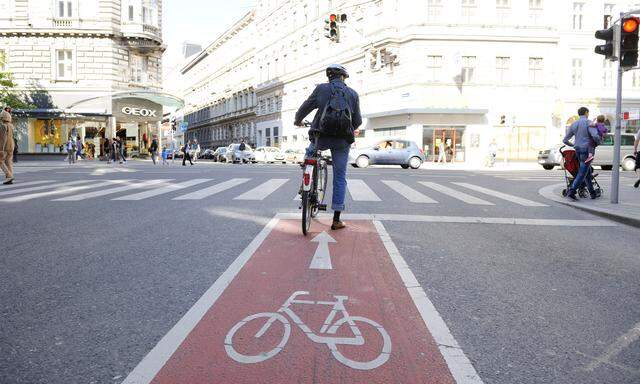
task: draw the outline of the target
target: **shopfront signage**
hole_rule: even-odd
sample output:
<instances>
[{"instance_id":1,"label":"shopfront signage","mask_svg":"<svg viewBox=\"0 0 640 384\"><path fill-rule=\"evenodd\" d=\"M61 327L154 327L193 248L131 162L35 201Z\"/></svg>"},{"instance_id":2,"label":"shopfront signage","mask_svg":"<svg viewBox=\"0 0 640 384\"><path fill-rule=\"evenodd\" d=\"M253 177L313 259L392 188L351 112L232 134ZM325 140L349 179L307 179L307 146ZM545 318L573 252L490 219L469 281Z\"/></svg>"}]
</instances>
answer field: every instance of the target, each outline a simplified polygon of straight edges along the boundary
<instances>
[{"instance_id":1,"label":"shopfront signage","mask_svg":"<svg viewBox=\"0 0 640 384\"><path fill-rule=\"evenodd\" d=\"M161 121L163 113L162 105L153 102L149 100L138 98L125 98L121 99L113 100L113 105L112 112L118 123L151 123Z\"/></svg>"},{"instance_id":2,"label":"shopfront signage","mask_svg":"<svg viewBox=\"0 0 640 384\"><path fill-rule=\"evenodd\" d=\"M125 106L121 110L123 114L128 115L138 116L149 117L157 117L157 111L143 108L141 108Z\"/></svg>"}]
</instances>

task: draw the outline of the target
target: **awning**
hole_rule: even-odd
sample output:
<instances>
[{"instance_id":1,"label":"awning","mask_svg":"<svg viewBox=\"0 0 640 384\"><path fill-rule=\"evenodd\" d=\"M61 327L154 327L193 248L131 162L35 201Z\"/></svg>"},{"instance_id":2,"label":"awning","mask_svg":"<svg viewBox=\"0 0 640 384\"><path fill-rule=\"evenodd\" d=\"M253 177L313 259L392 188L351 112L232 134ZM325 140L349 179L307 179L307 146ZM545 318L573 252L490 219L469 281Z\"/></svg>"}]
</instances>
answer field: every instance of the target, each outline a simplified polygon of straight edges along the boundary
<instances>
[{"instance_id":1,"label":"awning","mask_svg":"<svg viewBox=\"0 0 640 384\"><path fill-rule=\"evenodd\" d=\"M135 91L127 91L114 93L86 99L76 102L68 106L65 110L72 112L80 106L101 104L105 106L110 105L114 100L134 98L144 99L170 109L178 110L184 107L184 100L176 96L166 93L154 91L140 90Z\"/></svg>"},{"instance_id":2,"label":"awning","mask_svg":"<svg viewBox=\"0 0 640 384\"><path fill-rule=\"evenodd\" d=\"M484 115L488 113L488 109L449 108L405 108L407 109L402 109L363 114L363 117L371 119L376 118L412 114L444 114L467 115Z\"/></svg>"}]
</instances>

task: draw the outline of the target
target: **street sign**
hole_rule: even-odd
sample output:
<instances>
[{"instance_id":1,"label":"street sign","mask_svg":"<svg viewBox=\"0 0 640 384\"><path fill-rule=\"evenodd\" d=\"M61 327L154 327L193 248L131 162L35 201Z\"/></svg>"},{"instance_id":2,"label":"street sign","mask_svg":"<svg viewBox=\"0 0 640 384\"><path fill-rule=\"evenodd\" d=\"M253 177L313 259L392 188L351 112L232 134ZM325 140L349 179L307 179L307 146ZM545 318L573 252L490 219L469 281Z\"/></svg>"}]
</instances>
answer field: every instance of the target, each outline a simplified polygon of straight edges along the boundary
<instances>
[{"instance_id":1,"label":"street sign","mask_svg":"<svg viewBox=\"0 0 640 384\"><path fill-rule=\"evenodd\" d=\"M180 129L182 132L186 132L188 129L188 122L184 121L180 123Z\"/></svg>"}]
</instances>

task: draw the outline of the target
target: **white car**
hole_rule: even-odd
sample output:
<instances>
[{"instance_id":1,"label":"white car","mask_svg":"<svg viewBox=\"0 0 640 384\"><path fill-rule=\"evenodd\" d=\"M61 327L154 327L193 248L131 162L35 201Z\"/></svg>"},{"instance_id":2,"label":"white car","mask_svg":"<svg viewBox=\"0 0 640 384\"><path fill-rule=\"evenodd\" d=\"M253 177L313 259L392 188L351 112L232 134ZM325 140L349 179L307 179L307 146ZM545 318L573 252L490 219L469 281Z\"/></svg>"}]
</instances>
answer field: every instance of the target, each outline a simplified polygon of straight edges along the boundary
<instances>
[{"instance_id":1,"label":"white car","mask_svg":"<svg viewBox=\"0 0 640 384\"><path fill-rule=\"evenodd\" d=\"M285 156L277 147L271 147L263 146L255 149L254 154L256 163L257 162L269 163L280 162L285 163Z\"/></svg>"},{"instance_id":2,"label":"white car","mask_svg":"<svg viewBox=\"0 0 640 384\"><path fill-rule=\"evenodd\" d=\"M297 164L304 162L305 152L304 150L300 149L289 149L285 151L285 161L290 163Z\"/></svg>"}]
</instances>

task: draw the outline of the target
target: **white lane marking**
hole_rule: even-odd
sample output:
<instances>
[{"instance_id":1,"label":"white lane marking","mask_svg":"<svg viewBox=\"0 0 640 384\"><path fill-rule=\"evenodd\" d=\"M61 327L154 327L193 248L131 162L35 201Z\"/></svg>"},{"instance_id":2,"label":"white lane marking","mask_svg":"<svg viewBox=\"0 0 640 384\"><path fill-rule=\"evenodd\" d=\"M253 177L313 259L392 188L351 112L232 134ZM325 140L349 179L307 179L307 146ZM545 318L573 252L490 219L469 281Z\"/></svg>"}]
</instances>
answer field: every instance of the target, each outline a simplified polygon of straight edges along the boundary
<instances>
[{"instance_id":1,"label":"white lane marking","mask_svg":"<svg viewBox=\"0 0 640 384\"><path fill-rule=\"evenodd\" d=\"M302 196L300 194L296 194L296 195L293 200L294 201L300 201L302 200Z\"/></svg>"},{"instance_id":2,"label":"white lane marking","mask_svg":"<svg viewBox=\"0 0 640 384\"><path fill-rule=\"evenodd\" d=\"M313 239L310 241L318 243L318 248L317 248L310 265L308 269L320 269L329 270L333 269L332 266L330 252L329 247L329 243L336 243L336 240L334 239L324 231L319 234Z\"/></svg>"},{"instance_id":3,"label":"white lane marking","mask_svg":"<svg viewBox=\"0 0 640 384\"><path fill-rule=\"evenodd\" d=\"M14 184L8 185L4 185L0 186L0 190L5 190L19 188L35 185L56 182L53 180L39 180L41 181L21 182L14 182Z\"/></svg>"},{"instance_id":4,"label":"white lane marking","mask_svg":"<svg viewBox=\"0 0 640 384\"><path fill-rule=\"evenodd\" d=\"M141 189L154 187L161 184L171 181L173 179L156 179L152 180L148 180L143 182L138 182L114 188L91 192L87 192L87 193L69 196L53 200L51 201L80 201L92 198L104 196L136 189Z\"/></svg>"},{"instance_id":5,"label":"white lane marking","mask_svg":"<svg viewBox=\"0 0 640 384\"><path fill-rule=\"evenodd\" d=\"M58 188L54 190L45 192L41 192L24 195L16 196L0 200L0 201L5 202L20 202L34 199L44 197L63 194L67 194L89 189L97 188L107 186L114 184L130 182L130 180L108 180L103 182L97 183L92 183L87 185L77 186L69 186Z\"/></svg>"},{"instance_id":6,"label":"white lane marking","mask_svg":"<svg viewBox=\"0 0 640 384\"><path fill-rule=\"evenodd\" d=\"M475 205L482 205L491 206L495 204L478 198L445 186L437 183L429 182L419 182L419 183L429 188L453 198L464 202L468 204Z\"/></svg>"},{"instance_id":7,"label":"white lane marking","mask_svg":"<svg viewBox=\"0 0 640 384\"><path fill-rule=\"evenodd\" d=\"M453 182L453 184L464 187L475 191L481 193L501 199L512 202L519 205L530 207L548 207L548 205L504 193L486 188L472 184L466 183L457 182Z\"/></svg>"},{"instance_id":8,"label":"white lane marking","mask_svg":"<svg viewBox=\"0 0 640 384\"><path fill-rule=\"evenodd\" d=\"M409 201L413 203L417 203L434 204L438 202L425 195L410 187L398 181L392 180L382 180L382 184L383 183L404 197Z\"/></svg>"},{"instance_id":9,"label":"white lane marking","mask_svg":"<svg viewBox=\"0 0 640 384\"><path fill-rule=\"evenodd\" d=\"M290 180L288 179L270 179L270 180L247 192L237 197L233 200L256 200L260 201L266 198L287 182Z\"/></svg>"},{"instance_id":10,"label":"white lane marking","mask_svg":"<svg viewBox=\"0 0 640 384\"><path fill-rule=\"evenodd\" d=\"M216 302L224 291L242 268L268 236L280 220L274 216L262 230L227 269L203 295L143 359L133 370L121 384L149 384L202 318Z\"/></svg>"},{"instance_id":11,"label":"white lane marking","mask_svg":"<svg viewBox=\"0 0 640 384\"><path fill-rule=\"evenodd\" d=\"M93 182L90 180L76 180L78 181L67 182L47 185L20 189L14 189L7 191L1 191L0 196L23 193L27 192L31 192L43 190L69 186Z\"/></svg>"},{"instance_id":12,"label":"white lane marking","mask_svg":"<svg viewBox=\"0 0 640 384\"><path fill-rule=\"evenodd\" d=\"M382 201L375 193L363 180L357 179L349 179L347 182L348 189L353 201L364 201L377 202Z\"/></svg>"},{"instance_id":13,"label":"white lane marking","mask_svg":"<svg viewBox=\"0 0 640 384\"><path fill-rule=\"evenodd\" d=\"M640 322L639 322L627 332L623 335L616 339L616 341L609 346L602 355L598 357L584 368L585 371L592 371L602 364L609 365L613 362L611 360L618 356L621 352L637 340L640 339Z\"/></svg>"},{"instance_id":14,"label":"white lane marking","mask_svg":"<svg viewBox=\"0 0 640 384\"><path fill-rule=\"evenodd\" d=\"M117 198L111 200L122 201L137 201L153 197L183 189L212 180L213 179L194 179L184 182L175 184L171 184L160 188L149 191L142 192Z\"/></svg>"},{"instance_id":15,"label":"white lane marking","mask_svg":"<svg viewBox=\"0 0 640 384\"><path fill-rule=\"evenodd\" d=\"M180 196L174 198L173 200L197 200L205 198L222 192L240 185L252 180L247 178L235 178L206 188L190 193Z\"/></svg>"},{"instance_id":16,"label":"white lane marking","mask_svg":"<svg viewBox=\"0 0 640 384\"><path fill-rule=\"evenodd\" d=\"M437 310L417 280L398 250L386 229L380 221L373 221L375 226L382 241L393 263L408 291L427 328L437 344L439 349L447 364L451 373L457 384L483 384L482 380L470 361L466 356Z\"/></svg>"}]
</instances>

